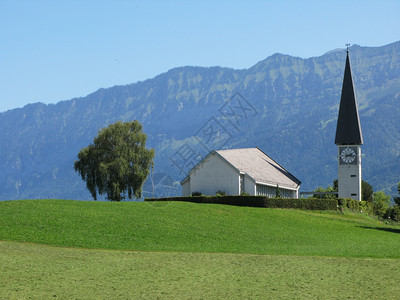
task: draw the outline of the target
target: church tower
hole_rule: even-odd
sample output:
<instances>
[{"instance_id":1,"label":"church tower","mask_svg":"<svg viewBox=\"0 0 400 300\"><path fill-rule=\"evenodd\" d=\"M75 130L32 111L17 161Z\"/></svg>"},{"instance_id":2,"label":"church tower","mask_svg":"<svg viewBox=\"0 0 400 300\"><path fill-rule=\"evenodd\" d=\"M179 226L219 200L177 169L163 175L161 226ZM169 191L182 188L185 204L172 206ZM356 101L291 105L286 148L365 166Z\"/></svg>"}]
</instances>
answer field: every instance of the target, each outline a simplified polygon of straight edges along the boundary
<instances>
[{"instance_id":1,"label":"church tower","mask_svg":"<svg viewBox=\"0 0 400 300\"><path fill-rule=\"evenodd\" d=\"M360 146L363 144L363 140L359 117L352 76L348 50L347 48L346 61L339 111L336 132L335 143L338 147L338 196L341 198L350 198L361 201L361 150Z\"/></svg>"}]
</instances>

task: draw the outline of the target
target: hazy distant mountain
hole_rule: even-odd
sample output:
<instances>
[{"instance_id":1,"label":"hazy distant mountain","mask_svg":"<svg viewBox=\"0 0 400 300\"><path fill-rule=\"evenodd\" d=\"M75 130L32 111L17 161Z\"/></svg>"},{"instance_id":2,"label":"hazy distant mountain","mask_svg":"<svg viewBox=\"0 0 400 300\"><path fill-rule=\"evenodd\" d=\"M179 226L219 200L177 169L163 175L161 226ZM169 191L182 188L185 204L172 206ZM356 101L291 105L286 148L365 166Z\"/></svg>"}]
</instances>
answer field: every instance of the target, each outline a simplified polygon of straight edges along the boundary
<instances>
[{"instance_id":1,"label":"hazy distant mountain","mask_svg":"<svg viewBox=\"0 0 400 300\"><path fill-rule=\"evenodd\" d=\"M211 149L242 147L258 147L280 163L302 181L302 191L330 184L337 176L337 149L334 142L338 109L345 62L345 50L334 50L322 56L306 59L276 54L245 70L222 68L185 67L172 69L152 79L128 85L99 90L85 97L61 102L54 105L32 104L0 114L0 125L2 129L0 155L1 168L0 179L0 199L47 198L91 199L83 181L73 170L73 163L79 150L91 142L99 129L118 120L140 120L148 137L148 146L156 148L156 156L153 183L149 180L145 186L146 196L179 193L177 182L184 178L187 171ZM350 56L364 139L363 154L363 178L372 184L376 190L383 189L395 195L395 187L400 180L400 41L386 46L373 48L356 46L350 47Z\"/></svg>"}]
</instances>

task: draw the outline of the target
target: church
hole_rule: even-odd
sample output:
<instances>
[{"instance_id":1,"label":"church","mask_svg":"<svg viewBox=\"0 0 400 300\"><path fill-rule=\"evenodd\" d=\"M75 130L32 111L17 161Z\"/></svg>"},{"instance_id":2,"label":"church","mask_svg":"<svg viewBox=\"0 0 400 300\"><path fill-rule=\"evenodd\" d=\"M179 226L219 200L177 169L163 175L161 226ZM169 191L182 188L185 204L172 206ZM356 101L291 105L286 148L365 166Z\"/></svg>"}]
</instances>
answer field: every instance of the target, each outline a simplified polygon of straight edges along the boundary
<instances>
[{"instance_id":1,"label":"church","mask_svg":"<svg viewBox=\"0 0 400 300\"><path fill-rule=\"evenodd\" d=\"M272 198L277 196L277 191L281 197L288 198L298 198L300 186L301 182L289 172L266 154L258 148L245 148L241 149L234 149L211 151L206 157L190 170L188 174L181 182L183 196L189 196L196 192L206 195L216 195L217 192L223 192L229 195L239 195L243 194L254 195L260 195Z\"/></svg>"},{"instance_id":2,"label":"church","mask_svg":"<svg viewBox=\"0 0 400 300\"><path fill-rule=\"evenodd\" d=\"M340 103L337 124L335 143L338 148L338 194L339 198L350 198L361 201L361 170L361 145L363 145L363 139L360 122L351 69L348 48L346 54L346 62L343 81Z\"/></svg>"}]
</instances>

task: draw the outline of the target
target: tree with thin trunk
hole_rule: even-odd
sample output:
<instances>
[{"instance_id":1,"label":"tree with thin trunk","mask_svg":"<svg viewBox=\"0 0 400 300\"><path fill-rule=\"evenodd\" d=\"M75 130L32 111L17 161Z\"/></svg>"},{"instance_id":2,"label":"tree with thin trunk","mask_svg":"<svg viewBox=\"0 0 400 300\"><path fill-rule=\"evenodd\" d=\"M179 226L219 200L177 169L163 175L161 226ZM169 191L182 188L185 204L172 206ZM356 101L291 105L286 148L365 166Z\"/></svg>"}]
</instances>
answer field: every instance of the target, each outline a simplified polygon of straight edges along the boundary
<instances>
[{"instance_id":1,"label":"tree with thin trunk","mask_svg":"<svg viewBox=\"0 0 400 300\"><path fill-rule=\"evenodd\" d=\"M98 135L94 138L94 142L87 147L81 149L78 155L78 159L74 164L74 168L81 176L94 199L97 200L97 194L102 195L106 195L107 200L116 201L120 201L126 198L141 198L142 188L153 164L153 160L155 153L154 149L146 149L146 136L143 132L141 123L138 121L124 122L119 121L99 131Z\"/></svg>"}]
</instances>

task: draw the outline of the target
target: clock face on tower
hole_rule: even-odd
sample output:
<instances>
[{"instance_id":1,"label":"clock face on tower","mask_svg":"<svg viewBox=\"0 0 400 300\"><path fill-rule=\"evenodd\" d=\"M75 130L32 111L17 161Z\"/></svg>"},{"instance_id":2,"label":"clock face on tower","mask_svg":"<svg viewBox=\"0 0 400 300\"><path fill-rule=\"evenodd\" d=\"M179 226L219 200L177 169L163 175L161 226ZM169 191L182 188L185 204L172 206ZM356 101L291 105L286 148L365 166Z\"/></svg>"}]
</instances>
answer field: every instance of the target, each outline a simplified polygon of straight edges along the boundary
<instances>
[{"instance_id":1,"label":"clock face on tower","mask_svg":"<svg viewBox=\"0 0 400 300\"><path fill-rule=\"evenodd\" d=\"M357 147L342 147L341 146L339 156L340 154L340 163L343 164L357 164Z\"/></svg>"}]
</instances>

